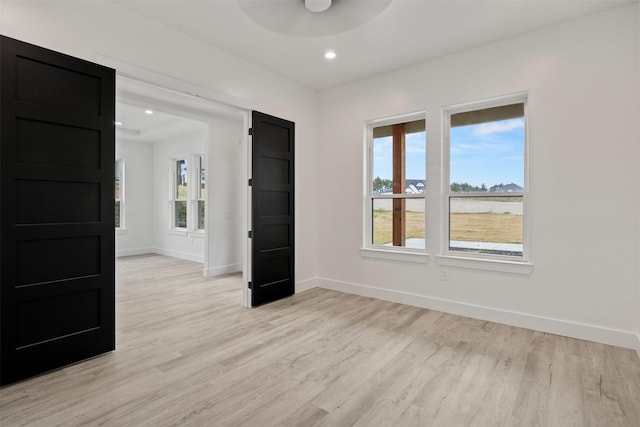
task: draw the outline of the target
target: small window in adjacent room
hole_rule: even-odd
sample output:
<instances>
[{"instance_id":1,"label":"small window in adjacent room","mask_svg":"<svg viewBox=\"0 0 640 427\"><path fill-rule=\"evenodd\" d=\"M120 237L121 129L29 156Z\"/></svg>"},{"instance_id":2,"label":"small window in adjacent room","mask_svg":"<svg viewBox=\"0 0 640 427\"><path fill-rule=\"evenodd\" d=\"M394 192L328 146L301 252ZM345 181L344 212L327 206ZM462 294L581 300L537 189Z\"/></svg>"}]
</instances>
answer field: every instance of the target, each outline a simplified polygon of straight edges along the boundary
<instances>
[{"instance_id":1,"label":"small window in adjacent room","mask_svg":"<svg viewBox=\"0 0 640 427\"><path fill-rule=\"evenodd\" d=\"M426 173L426 138L424 114L415 114L397 119L373 122L368 125L368 171L366 175L367 201L365 209L365 247L392 251L397 249L425 252L425 211Z\"/></svg>"},{"instance_id":2,"label":"small window in adjacent room","mask_svg":"<svg viewBox=\"0 0 640 427\"><path fill-rule=\"evenodd\" d=\"M197 175L199 183L197 191L197 230L205 230L206 212L205 208L206 190L206 178L205 157L202 155L197 156L199 163L198 173Z\"/></svg>"},{"instance_id":3,"label":"small window in adjacent room","mask_svg":"<svg viewBox=\"0 0 640 427\"><path fill-rule=\"evenodd\" d=\"M187 160L185 159L174 160L174 189L172 205L173 203L173 228L187 228L187 200L188 196L187 167Z\"/></svg>"},{"instance_id":4,"label":"small window in adjacent room","mask_svg":"<svg viewBox=\"0 0 640 427\"><path fill-rule=\"evenodd\" d=\"M470 104L445 110L446 135L445 142L445 152L448 157L444 163L445 181L448 185L444 200L445 218L447 226L444 253L457 256L523 261L527 259L526 207L527 169L526 94L487 102Z\"/></svg>"},{"instance_id":5,"label":"small window in adjacent room","mask_svg":"<svg viewBox=\"0 0 640 427\"><path fill-rule=\"evenodd\" d=\"M115 202L115 228L120 229L124 229L124 163L122 159L115 160L115 196L114 194Z\"/></svg>"}]
</instances>

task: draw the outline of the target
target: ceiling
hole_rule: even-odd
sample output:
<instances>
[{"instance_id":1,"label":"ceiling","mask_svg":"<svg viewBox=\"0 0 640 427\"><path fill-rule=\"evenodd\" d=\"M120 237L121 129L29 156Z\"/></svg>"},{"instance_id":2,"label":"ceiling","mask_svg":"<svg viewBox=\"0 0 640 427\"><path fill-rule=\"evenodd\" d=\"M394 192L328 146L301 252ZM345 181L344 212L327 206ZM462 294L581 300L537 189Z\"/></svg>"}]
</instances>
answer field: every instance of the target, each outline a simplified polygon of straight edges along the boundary
<instances>
[{"instance_id":1,"label":"ceiling","mask_svg":"<svg viewBox=\"0 0 640 427\"><path fill-rule=\"evenodd\" d=\"M168 140L176 139L182 136L204 131L208 128L206 123L175 115L155 110L151 110L152 114L145 113L146 108L117 102L116 105L116 134L119 141L130 141L150 143L160 142Z\"/></svg>"},{"instance_id":2,"label":"ceiling","mask_svg":"<svg viewBox=\"0 0 640 427\"><path fill-rule=\"evenodd\" d=\"M302 0L112 0L121 6L199 40L317 90L326 89L463 50L511 37L630 3L636 0L345 0L333 0L333 4L327 11L315 13L307 11ZM337 53L337 59L329 61L322 56L329 48Z\"/></svg>"}]
</instances>

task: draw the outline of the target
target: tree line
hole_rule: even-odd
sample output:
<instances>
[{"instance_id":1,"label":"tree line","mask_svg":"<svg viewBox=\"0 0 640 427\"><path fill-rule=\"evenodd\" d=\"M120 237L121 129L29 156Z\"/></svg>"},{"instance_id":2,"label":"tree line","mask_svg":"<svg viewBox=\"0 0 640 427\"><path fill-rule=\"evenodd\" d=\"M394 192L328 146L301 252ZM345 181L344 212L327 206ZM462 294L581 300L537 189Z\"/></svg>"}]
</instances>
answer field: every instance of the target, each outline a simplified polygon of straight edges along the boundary
<instances>
[{"instance_id":1,"label":"tree line","mask_svg":"<svg viewBox=\"0 0 640 427\"><path fill-rule=\"evenodd\" d=\"M455 182L450 185L451 192L488 192L499 191L504 185L503 183L497 184L487 188L483 182L480 186L476 186L466 183L459 183ZM373 181L373 188L374 192L381 191L385 189L391 188L392 184L392 179L383 179L379 177L375 177Z\"/></svg>"},{"instance_id":2,"label":"tree line","mask_svg":"<svg viewBox=\"0 0 640 427\"><path fill-rule=\"evenodd\" d=\"M487 189L487 188L483 182L480 186L474 186L467 183L455 183L455 182L450 185L451 192L485 192L490 191L488 192L500 191L504 187L504 183L497 184L492 186Z\"/></svg>"}]
</instances>

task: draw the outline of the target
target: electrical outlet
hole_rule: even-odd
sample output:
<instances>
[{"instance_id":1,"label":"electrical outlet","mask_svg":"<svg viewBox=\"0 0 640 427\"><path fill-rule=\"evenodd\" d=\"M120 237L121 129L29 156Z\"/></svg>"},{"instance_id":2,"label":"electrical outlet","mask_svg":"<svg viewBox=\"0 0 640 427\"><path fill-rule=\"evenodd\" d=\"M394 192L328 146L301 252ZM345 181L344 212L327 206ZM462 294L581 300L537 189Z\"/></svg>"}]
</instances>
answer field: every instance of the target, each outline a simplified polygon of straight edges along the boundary
<instances>
[{"instance_id":1,"label":"electrical outlet","mask_svg":"<svg viewBox=\"0 0 640 427\"><path fill-rule=\"evenodd\" d=\"M449 279L449 276L448 269L444 268L441 268L441 280L446 281L450 280Z\"/></svg>"}]
</instances>

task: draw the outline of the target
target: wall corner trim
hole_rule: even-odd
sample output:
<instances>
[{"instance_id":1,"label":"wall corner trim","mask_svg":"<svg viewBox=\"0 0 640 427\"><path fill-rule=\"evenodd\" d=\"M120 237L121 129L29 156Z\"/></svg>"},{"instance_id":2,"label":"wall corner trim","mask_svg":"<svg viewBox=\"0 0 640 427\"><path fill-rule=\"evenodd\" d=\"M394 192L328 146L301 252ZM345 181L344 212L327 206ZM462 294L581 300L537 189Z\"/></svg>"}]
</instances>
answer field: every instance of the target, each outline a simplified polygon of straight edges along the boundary
<instances>
[{"instance_id":1,"label":"wall corner trim","mask_svg":"<svg viewBox=\"0 0 640 427\"><path fill-rule=\"evenodd\" d=\"M513 326L620 347L634 350L640 354L640 334L635 332L616 329L552 318L482 306L410 293L323 278L316 278L315 282L317 287L418 307Z\"/></svg>"},{"instance_id":2,"label":"wall corner trim","mask_svg":"<svg viewBox=\"0 0 640 427\"><path fill-rule=\"evenodd\" d=\"M314 278L307 279L300 281L295 284L295 292L298 293L318 287L323 287L319 285L319 279L316 277L312 277Z\"/></svg>"},{"instance_id":3,"label":"wall corner trim","mask_svg":"<svg viewBox=\"0 0 640 427\"><path fill-rule=\"evenodd\" d=\"M212 277L224 275L226 274L237 273L242 271L241 265L237 263L235 264L223 265L210 267L208 268L203 268L203 277Z\"/></svg>"},{"instance_id":4,"label":"wall corner trim","mask_svg":"<svg viewBox=\"0 0 640 427\"><path fill-rule=\"evenodd\" d=\"M133 248L135 249L131 249L117 250L115 254L116 258L123 257L141 255L152 254L157 252L154 248Z\"/></svg>"}]
</instances>

